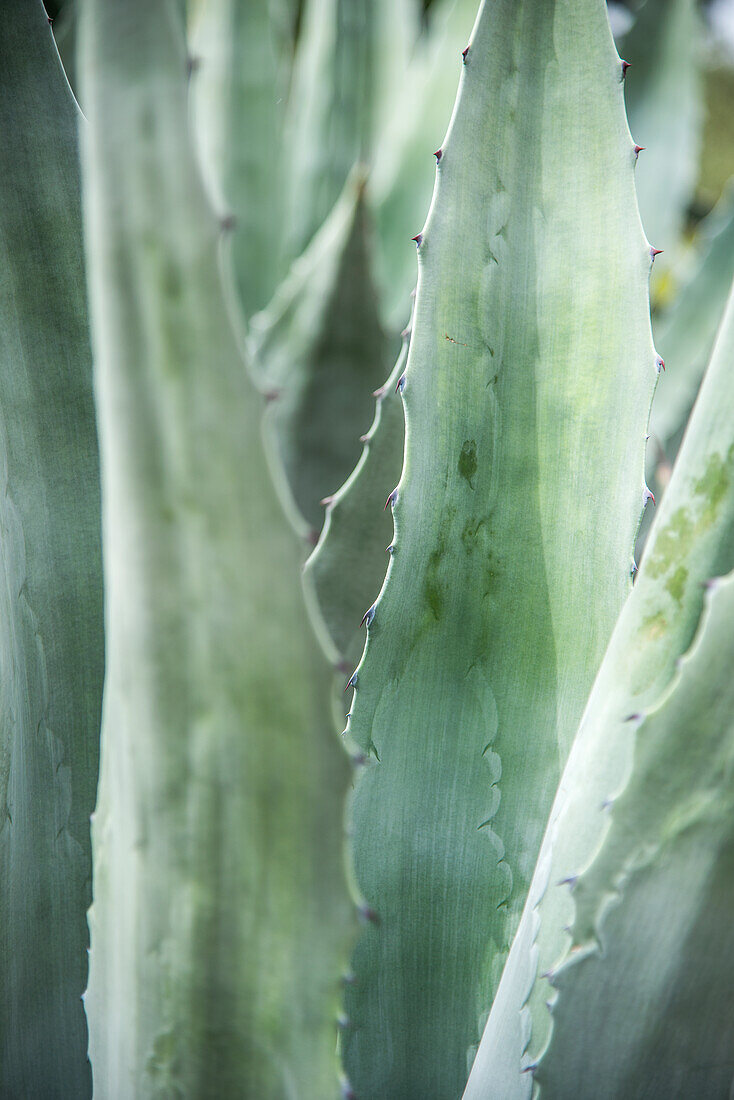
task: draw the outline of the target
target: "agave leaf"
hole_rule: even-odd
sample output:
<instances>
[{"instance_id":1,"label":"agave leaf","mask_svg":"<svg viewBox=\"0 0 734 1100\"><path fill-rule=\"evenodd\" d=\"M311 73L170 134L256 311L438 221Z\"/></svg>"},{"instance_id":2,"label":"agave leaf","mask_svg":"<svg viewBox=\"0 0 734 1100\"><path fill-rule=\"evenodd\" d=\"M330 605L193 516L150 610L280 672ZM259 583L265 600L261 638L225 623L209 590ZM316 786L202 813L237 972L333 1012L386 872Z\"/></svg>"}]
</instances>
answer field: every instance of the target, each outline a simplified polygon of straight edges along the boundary
<instances>
[{"instance_id":1,"label":"agave leaf","mask_svg":"<svg viewBox=\"0 0 734 1100\"><path fill-rule=\"evenodd\" d=\"M370 623L366 651L356 674L348 736L367 759L352 798L349 816L354 875L371 918L360 939L352 963L356 980L346 993L345 1065L357 1097L445 1098L458 1095L466 1080L467 1060L523 904L561 767L619 609L629 591L630 556L643 498L644 433L657 368L650 330L647 285L651 256L640 226L634 190L634 151L624 115L622 70L601 0L548 5L506 0L481 6L463 68L457 103L438 167L435 197L418 245L419 275L414 324L405 376L406 447L403 473L392 501L396 548Z\"/></svg>"},{"instance_id":2,"label":"agave leaf","mask_svg":"<svg viewBox=\"0 0 734 1100\"><path fill-rule=\"evenodd\" d=\"M525 908L464 1097L468 1100L501 1096L510 1100L530 1096L532 1077L520 1069L549 1061L547 1096L564 1096L559 1074L566 1073L566 1090L590 1088L582 1062L593 1063L595 1096L721 1095L707 1089L708 1042L726 1041L719 1013L715 1030L718 1040L699 1040L699 1021L688 1017L689 1035L679 1049L681 1002L705 975L702 958L692 955L692 967L679 965L688 921L705 930L706 875L726 838L711 821L711 850L695 873L689 861L705 844L706 788L714 814L727 811L726 783L715 775L730 727L715 709L726 701L731 668L730 639L707 633L668 699L677 659L689 648L702 612L703 582L734 567L734 386L731 365L734 354L734 299L733 295L668 489L654 524L637 582L617 624L562 779ZM700 670L708 665L712 647L723 646L730 671L722 679L711 661L715 687ZM701 726L691 719L690 701L702 702L701 691L720 692L719 701L700 706ZM564 975L551 1018L546 1005L559 967ZM594 946L582 970L573 971L574 948L587 948ZM644 971L647 993L634 1006L628 998L640 990L634 969ZM595 973L596 993L572 976ZM608 895L619 893L618 912L607 911ZM711 772L699 766L711 747ZM656 947L647 938L653 927L660 940ZM678 894L674 907L668 901L671 884ZM654 906L663 906L665 932ZM651 864L640 858L648 844ZM666 1038L669 1006L674 1011ZM639 726L639 715L653 714Z\"/></svg>"},{"instance_id":3,"label":"agave leaf","mask_svg":"<svg viewBox=\"0 0 734 1100\"><path fill-rule=\"evenodd\" d=\"M407 69L397 108L393 109L380 136L370 180L370 190L377 230L376 271L383 307L383 315L390 329L397 331L405 321L407 296L415 282L415 260L408 240L421 224L429 205L435 178L432 153L438 150L449 121L461 70L461 52L466 45L476 16L477 0L443 0L431 14L430 31L422 37Z\"/></svg>"},{"instance_id":4,"label":"agave leaf","mask_svg":"<svg viewBox=\"0 0 734 1100\"><path fill-rule=\"evenodd\" d=\"M3 181L0 208L0 840L0 974L0 1095L87 1098L91 1092L86 1027L81 998L86 983L91 864L89 821L95 798L104 658L98 464L83 264L77 142L78 111L69 90L40 0L9 0L0 19L0 63L3 85L0 101L0 177Z\"/></svg>"},{"instance_id":5,"label":"agave leaf","mask_svg":"<svg viewBox=\"0 0 734 1100\"><path fill-rule=\"evenodd\" d=\"M301 534L317 538L323 519L322 499L339 489L359 459L361 434L368 428L375 387L381 383L388 369L390 348L379 318L379 304L371 276L369 217L364 198L364 180L353 174L330 217L284 281L267 311L254 317L251 326L253 359L271 399L265 418L264 431L274 476L288 513Z\"/></svg>"},{"instance_id":6,"label":"agave leaf","mask_svg":"<svg viewBox=\"0 0 734 1100\"><path fill-rule=\"evenodd\" d=\"M673 461L694 402L723 312L734 271L734 186L730 185L714 209L702 223L697 236L695 260L689 275L670 307L655 325L656 344L666 363L666 372L656 393L651 416L651 430L662 448L667 462Z\"/></svg>"},{"instance_id":7,"label":"agave leaf","mask_svg":"<svg viewBox=\"0 0 734 1100\"><path fill-rule=\"evenodd\" d=\"M729 1098L734 1067L734 1020L729 1010L734 973L730 918L734 901L734 681L731 672L734 661L734 574L715 589L695 645L683 661L669 696L646 716L638 730L632 777L615 804L603 849L577 883L579 913L591 910L593 939L553 976L558 1000L553 1010L554 1038L536 1076L542 1097L566 1097L570 1089L607 1100L621 1096L657 1097L667 1095ZM574 935L588 934L584 919Z\"/></svg>"},{"instance_id":8,"label":"agave leaf","mask_svg":"<svg viewBox=\"0 0 734 1100\"><path fill-rule=\"evenodd\" d=\"M377 400L375 416L369 432L365 435L363 452L352 474L326 505L326 518L319 542L304 566L304 590L314 626L326 653L335 664L357 663L363 646L359 623L380 592L386 569L385 551L391 550L392 519L384 505L386 497L401 475L404 444L404 417L399 391L408 353L409 333L406 329L398 359L386 383L376 393Z\"/></svg>"},{"instance_id":9,"label":"agave leaf","mask_svg":"<svg viewBox=\"0 0 734 1100\"><path fill-rule=\"evenodd\" d=\"M195 74L193 82L194 131L198 141L202 169L213 203L221 215L234 218L233 251L238 298L245 317L267 305L283 272L282 243L283 203L282 127L289 72L286 42L279 30L271 0L190 0L190 40Z\"/></svg>"},{"instance_id":10,"label":"agave leaf","mask_svg":"<svg viewBox=\"0 0 734 1100\"><path fill-rule=\"evenodd\" d=\"M301 254L334 206L355 163L370 163L376 140L392 111L418 31L416 0L306 0L289 104L286 140L289 151L288 247L293 258Z\"/></svg>"},{"instance_id":11,"label":"agave leaf","mask_svg":"<svg viewBox=\"0 0 734 1100\"><path fill-rule=\"evenodd\" d=\"M627 99L629 125L636 142L644 146L636 176L639 204L644 228L650 241L665 252L655 272L658 277L674 257L683 231L688 206L692 199L698 174L702 130L703 100L700 70L700 57L703 45L703 27L696 0L646 0L623 44L623 55L631 66Z\"/></svg>"},{"instance_id":12,"label":"agave leaf","mask_svg":"<svg viewBox=\"0 0 734 1100\"><path fill-rule=\"evenodd\" d=\"M271 489L260 441L260 410L231 336L219 279L220 227L205 199L188 133L186 56L181 6L138 0L85 0L80 15L80 70L91 119L83 145L85 212L99 424L103 460L104 542L109 653L102 741L102 777L93 827L95 882L87 1004L95 1091L105 1097L325 1098L338 1093L335 1038L339 967L352 924L342 868L341 816L348 763L330 731L326 684L331 672L316 667L298 580L299 549Z\"/></svg>"},{"instance_id":13,"label":"agave leaf","mask_svg":"<svg viewBox=\"0 0 734 1100\"><path fill-rule=\"evenodd\" d=\"M55 43L68 81L75 95L77 95L76 66L75 58L76 48L76 0L61 0L61 2L45 2L44 6L52 26Z\"/></svg>"}]
</instances>

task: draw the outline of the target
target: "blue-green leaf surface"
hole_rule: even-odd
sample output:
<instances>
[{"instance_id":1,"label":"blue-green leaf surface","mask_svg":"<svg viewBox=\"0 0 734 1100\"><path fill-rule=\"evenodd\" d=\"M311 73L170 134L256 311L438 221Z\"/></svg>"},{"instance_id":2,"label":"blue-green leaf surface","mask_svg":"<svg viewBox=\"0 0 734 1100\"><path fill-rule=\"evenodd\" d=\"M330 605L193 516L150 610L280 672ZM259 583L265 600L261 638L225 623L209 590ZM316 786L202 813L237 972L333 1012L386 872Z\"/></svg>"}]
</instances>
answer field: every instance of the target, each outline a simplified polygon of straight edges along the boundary
<instances>
[{"instance_id":1,"label":"blue-green leaf surface","mask_svg":"<svg viewBox=\"0 0 734 1100\"><path fill-rule=\"evenodd\" d=\"M634 189L635 155L623 108L623 73L601 0L561 0L547 4L505 1L482 4L466 54L455 112L439 160L433 204L418 243L419 277L412 338L405 375L406 449L402 475L391 501L395 519L395 551L369 626L367 649L356 674L348 737L367 759L350 804L351 857L368 918L353 958L354 983L346 992L345 1067L358 1098L458 1098L526 893L560 771L617 614L629 590L632 544L643 501L644 436L657 367L650 331L647 286L651 255L640 225Z\"/></svg>"},{"instance_id":2,"label":"blue-green leaf surface","mask_svg":"<svg viewBox=\"0 0 734 1100\"><path fill-rule=\"evenodd\" d=\"M0 16L0 616L0 1096L83 1100L91 1094L86 1025L81 998L86 985L91 865L89 818L95 801L104 656L102 609L99 480L82 246L77 137L79 114L64 76L41 0L7 0Z\"/></svg>"},{"instance_id":3,"label":"blue-green leaf surface","mask_svg":"<svg viewBox=\"0 0 734 1100\"><path fill-rule=\"evenodd\" d=\"M236 1097L257 1100L326 1100L339 1092L335 1047L339 981L353 922L342 866L342 811L349 764L332 731L327 697L330 670L318 661L299 587L299 549L270 484L261 442L261 404L234 345L220 283L222 231L205 198L188 127L187 68L181 4L143 0L85 0L80 15L80 68L90 121L83 145L85 220L102 465L108 663L102 738L102 772L93 828L95 879L87 1005L95 1095L106 1100Z\"/></svg>"}]
</instances>

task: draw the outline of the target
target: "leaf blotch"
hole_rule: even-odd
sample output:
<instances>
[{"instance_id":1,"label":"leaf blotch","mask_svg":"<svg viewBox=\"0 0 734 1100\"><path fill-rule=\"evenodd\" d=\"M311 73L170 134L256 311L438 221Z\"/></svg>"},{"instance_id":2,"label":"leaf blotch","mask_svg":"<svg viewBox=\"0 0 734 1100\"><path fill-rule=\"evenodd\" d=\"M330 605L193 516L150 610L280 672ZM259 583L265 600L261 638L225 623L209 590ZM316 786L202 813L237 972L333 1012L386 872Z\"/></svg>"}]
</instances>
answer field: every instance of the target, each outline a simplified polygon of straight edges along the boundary
<instances>
[{"instance_id":1,"label":"leaf blotch","mask_svg":"<svg viewBox=\"0 0 734 1100\"><path fill-rule=\"evenodd\" d=\"M458 464L458 471L461 477L465 479L473 491L475 487L472 480L476 474L477 468L477 448L475 440L467 440L463 444L459 457Z\"/></svg>"}]
</instances>

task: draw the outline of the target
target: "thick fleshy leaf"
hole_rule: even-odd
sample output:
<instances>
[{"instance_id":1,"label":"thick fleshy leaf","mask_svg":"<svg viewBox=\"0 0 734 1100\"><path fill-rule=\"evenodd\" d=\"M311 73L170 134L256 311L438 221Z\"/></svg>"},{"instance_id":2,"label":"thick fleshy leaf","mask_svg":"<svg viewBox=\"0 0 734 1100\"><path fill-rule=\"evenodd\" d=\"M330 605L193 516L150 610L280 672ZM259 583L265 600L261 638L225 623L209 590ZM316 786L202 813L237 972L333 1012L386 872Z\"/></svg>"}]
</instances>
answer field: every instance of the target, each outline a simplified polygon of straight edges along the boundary
<instances>
[{"instance_id":1,"label":"thick fleshy leaf","mask_svg":"<svg viewBox=\"0 0 734 1100\"><path fill-rule=\"evenodd\" d=\"M620 616L562 778L524 912L465 1094L465 1100L524 1099L532 1093L531 1068L537 1065L542 1097L563 1097L574 1091L601 1097L678 1095L727 1096L733 1067L721 1055L731 1033L722 1025L730 992L718 1003L718 984L711 985L711 1003L705 1008L713 951L723 976L730 951L721 938L731 925L725 891L731 887L731 777L720 771L731 737L731 609L731 590L694 648L694 654L672 689L678 659L689 649L701 615L705 581L734 567L734 293L730 300L705 381L651 535L636 585ZM710 887L719 890L720 913L713 911ZM721 1091L721 1071L728 1071L726 1090Z\"/></svg>"},{"instance_id":2,"label":"thick fleshy leaf","mask_svg":"<svg viewBox=\"0 0 734 1100\"><path fill-rule=\"evenodd\" d=\"M624 112L623 76L602 0L501 1L482 4L467 52L454 116L442 149L433 204L418 244L419 281L403 396L406 415L405 463L392 504L395 520L394 554L369 627L367 649L357 672L348 735L366 760L349 812L354 875L370 918L355 951L343 1043L346 1071L360 1100L389 1096L429 1099L460 1095L468 1063L522 907L561 768L620 607L629 592L631 549L643 501L644 436L657 367L650 331L647 286L651 257L639 221L634 188L635 155Z\"/></svg>"},{"instance_id":3,"label":"thick fleshy leaf","mask_svg":"<svg viewBox=\"0 0 734 1100\"><path fill-rule=\"evenodd\" d=\"M672 464L693 405L723 312L734 272L734 186L730 186L714 209L702 223L697 236L690 272L671 305L655 323L656 345L666 363L666 373L661 378L652 407L651 430L663 452L663 460Z\"/></svg>"},{"instance_id":4,"label":"thick fleshy leaf","mask_svg":"<svg viewBox=\"0 0 734 1100\"><path fill-rule=\"evenodd\" d=\"M283 11L274 11L272 0L189 0L194 125L205 182L219 215L233 219L232 243L238 300L245 317L266 306L283 272L283 223L285 196L283 182L283 125L289 76L288 42L283 33Z\"/></svg>"},{"instance_id":5,"label":"thick fleshy leaf","mask_svg":"<svg viewBox=\"0 0 734 1100\"><path fill-rule=\"evenodd\" d=\"M85 217L103 477L106 604L109 650L102 739L102 777L93 826L95 881L87 1006L95 1093L108 1097L229 1097L321 1100L338 1094L335 1043L339 969L351 931L351 910L342 871L342 803L349 765L330 727L327 669L318 664L303 605L298 574L299 548L271 489L261 445L259 404L231 335L219 279L220 226L207 204L190 140L182 5L141 0L84 0L80 17L80 69L90 120L83 147Z\"/></svg>"},{"instance_id":6,"label":"thick fleshy leaf","mask_svg":"<svg viewBox=\"0 0 734 1100\"><path fill-rule=\"evenodd\" d=\"M385 500L399 478L402 466L405 435L403 409L399 394L408 353L409 333L406 329L398 360L386 383L376 392L377 402L375 416L369 432L365 435L362 455L353 473L326 505L326 518L319 542L304 566L304 589L317 633L327 654L335 664L356 663L364 646L360 628L370 616L369 609L379 593L387 568L386 552L391 552L392 519L385 507Z\"/></svg>"},{"instance_id":7,"label":"thick fleshy leaf","mask_svg":"<svg viewBox=\"0 0 734 1100\"><path fill-rule=\"evenodd\" d=\"M395 102L418 31L418 6L414 0L306 0L289 102L287 132L289 194L286 219L288 252L293 258L301 254L333 208L355 163L369 164L387 121L395 109Z\"/></svg>"},{"instance_id":8,"label":"thick fleshy leaf","mask_svg":"<svg viewBox=\"0 0 734 1100\"><path fill-rule=\"evenodd\" d=\"M374 166L370 179L370 192L377 230L376 269L385 321L392 330L399 330L408 315L408 294L415 283L415 257L409 241L424 220L435 181L435 155L438 151L449 121L461 70L461 52L468 41L477 10L477 0L442 0L431 13L430 31L420 40L405 74L397 107L393 110L377 143Z\"/></svg>"},{"instance_id":9,"label":"thick fleshy leaf","mask_svg":"<svg viewBox=\"0 0 734 1100\"><path fill-rule=\"evenodd\" d=\"M8 0L0 16L0 188L0 658L0 974L0 1095L7 1097L90 1097L91 1091L86 1026L81 999L86 984L91 865L89 818L95 799L104 660L98 464L83 261L77 140L79 114L65 79L41 0Z\"/></svg>"},{"instance_id":10,"label":"thick fleshy leaf","mask_svg":"<svg viewBox=\"0 0 734 1100\"><path fill-rule=\"evenodd\" d=\"M296 528L307 536L317 535L323 520L323 499L338 490L355 466L360 454L360 435L368 429L373 403L373 391L384 379L389 367L390 345L380 323L378 296L371 277L370 222L364 199L364 182L358 174L351 177L339 202L302 257L295 264L267 310L253 318L251 327L253 359L260 383L270 398L264 425L267 448L277 487Z\"/></svg>"},{"instance_id":11,"label":"thick fleshy leaf","mask_svg":"<svg viewBox=\"0 0 734 1100\"><path fill-rule=\"evenodd\" d=\"M623 55L630 65L627 107L630 128L635 141L644 147L636 175L640 211L645 232L655 247L665 251L655 273L661 273L675 257L683 231L688 207L692 200L698 175L703 109L701 70L703 27L696 0L646 0L622 46Z\"/></svg>"}]
</instances>

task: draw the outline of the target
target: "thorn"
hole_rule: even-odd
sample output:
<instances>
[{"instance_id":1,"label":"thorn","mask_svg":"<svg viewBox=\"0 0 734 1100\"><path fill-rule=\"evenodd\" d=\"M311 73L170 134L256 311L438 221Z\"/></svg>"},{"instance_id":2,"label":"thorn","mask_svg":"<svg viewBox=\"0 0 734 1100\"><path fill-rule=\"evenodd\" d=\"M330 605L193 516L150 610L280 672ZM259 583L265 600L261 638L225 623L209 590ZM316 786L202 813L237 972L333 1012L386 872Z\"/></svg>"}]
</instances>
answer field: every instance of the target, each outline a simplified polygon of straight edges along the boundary
<instances>
[{"instance_id":1,"label":"thorn","mask_svg":"<svg viewBox=\"0 0 734 1100\"><path fill-rule=\"evenodd\" d=\"M405 379L406 381L405 373L403 373L398 380L395 389L395 393L403 393L405 386Z\"/></svg>"},{"instance_id":2,"label":"thorn","mask_svg":"<svg viewBox=\"0 0 734 1100\"><path fill-rule=\"evenodd\" d=\"M267 404L274 401L278 400L281 395L281 389L273 388L268 390L264 391L263 396Z\"/></svg>"},{"instance_id":3,"label":"thorn","mask_svg":"<svg viewBox=\"0 0 734 1100\"><path fill-rule=\"evenodd\" d=\"M378 914L366 904L361 904L357 906L357 914L362 921L371 923L377 925L381 924Z\"/></svg>"},{"instance_id":4,"label":"thorn","mask_svg":"<svg viewBox=\"0 0 734 1100\"><path fill-rule=\"evenodd\" d=\"M658 375L661 371L665 371L665 363L663 359L658 355L656 358L656 364Z\"/></svg>"},{"instance_id":5,"label":"thorn","mask_svg":"<svg viewBox=\"0 0 734 1100\"><path fill-rule=\"evenodd\" d=\"M230 213L222 217L220 221L220 228L222 232L230 232L234 230L237 224L237 220L234 214Z\"/></svg>"},{"instance_id":6,"label":"thorn","mask_svg":"<svg viewBox=\"0 0 734 1100\"><path fill-rule=\"evenodd\" d=\"M439 148L439 149L434 152L434 155L438 163L441 160L443 153L442 149Z\"/></svg>"},{"instance_id":7,"label":"thorn","mask_svg":"<svg viewBox=\"0 0 734 1100\"><path fill-rule=\"evenodd\" d=\"M49 27L53 27L53 23L54 23L53 17L49 16L47 16L47 20Z\"/></svg>"},{"instance_id":8,"label":"thorn","mask_svg":"<svg viewBox=\"0 0 734 1100\"><path fill-rule=\"evenodd\" d=\"M648 488L650 487L645 486L643 497L643 507L645 507L649 501L652 501L654 507L656 503L654 493Z\"/></svg>"},{"instance_id":9,"label":"thorn","mask_svg":"<svg viewBox=\"0 0 734 1100\"><path fill-rule=\"evenodd\" d=\"M542 979L548 980L551 983L556 973L552 969L548 969L540 974L539 977Z\"/></svg>"},{"instance_id":10,"label":"thorn","mask_svg":"<svg viewBox=\"0 0 734 1100\"><path fill-rule=\"evenodd\" d=\"M557 884L559 886L568 885L572 891L576 884L578 879L578 875L570 875L560 880Z\"/></svg>"},{"instance_id":11,"label":"thorn","mask_svg":"<svg viewBox=\"0 0 734 1100\"><path fill-rule=\"evenodd\" d=\"M714 590L718 586L719 582L719 577L712 577L702 582L702 586L705 590L709 591Z\"/></svg>"},{"instance_id":12,"label":"thorn","mask_svg":"<svg viewBox=\"0 0 734 1100\"><path fill-rule=\"evenodd\" d=\"M379 400L381 400L385 395L387 391L386 385L384 385L373 391L372 396Z\"/></svg>"},{"instance_id":13,"label":"thorn","mask_svg":"<svg viewBox=\"0 0 734 1100\"><path fill-rule=\"evenodd\" d=\"M394 507L397 500L398 491L396 487L388 496L384 506L384 510L387 510L388 506Z\"/></svg>"},{"instance_id":14,"label":"thorn","mask_svg":"<svg viewBox=\"0 0 734 1100\"><path fill-rule=\"evenodd\" d=\"M625 60L621 60L622 74L622 80L626 79L627 70L631 67L631 63L630 63Z\"/></svg>"},{"instance_id":15,"label":"thorn","mask_svg":"<svg viewBox=\"0 0 734 1100\"><path fill-rule=\"evenodd\" d=\"M528 1065L521 1070L522 1073L530 1073L532 1076L538 1068L538 1063L535 1062Z\"/></svg>"},{"instance_id":16,"label":"thorn","mask_svg":"<svg viewBox=\"0 0 734 1100\"><path fill-rule=\"evenodd\" d=\"M366 433L366 434L359 436L359 441L363 444L367 444L370 440L370 433Z\"/></svg>"},{"instance_id":17,"label":"thorn","mask_svg":"<svg viewBox=\"0 0 734 1100\"><path fill-rule=\"evenodd\" d=\"M468 45L462 52L462 54L463 64L466 65L469 52L470 48Z\"/></svg>"},{"instance_id":18,"label":"thorn","mask_svg":"<svg viewBox=\"0 0 734 1100\"><path fill-rule=\"evenodd\" d=\"M653 263L657 255L661 254L665 250L655 248L651 246L649 250L651 258L651 260Z\"/></svg>"},{"instance_id":19,"label":"thorn","mask_svg":"<svg viewBox=\"0 0 734 1100\"><path fill-rule=\"evenodd\" d=\"M395 551L395 547L392 543L386 547L386 551L390 556L394 555Z\"/></svg>"},{"instance_id":20,"label":"thorn","mask_svg":"<svg viewBox=\"0 0 734 1100\"><path fill-rule=\"evenodd\" d=\"M609 811L612 807L614 803L614 799L610 798L605 798L601 805L602 811Z\"/></svg>"},{"instance_id":21,"label":"thorn","mask_svg":"<svg viewBox=\"0 0 734 1100\"><path fill-rule=\"evenodd\" d=\"M641 713L632 713L623 720L626 722L638 721L637 722L641 721L645 716Z\"/></svg>"},{"instance_id":22,"label":"thorn","mask_svg":"<svg viewBox=\"0 0 734 1100\"><path fill-rule=\"evenodd\" d=\"M634 148L635 158L637 159L639 156L640 151L644 151L646 147L643 147L635 143Z\"/></svg>"},{"instance_id":23,"label":"thorn","mask_svg":"<svg viewBox=\"0 0 734 1100\"><path fill-rule=\"evenodd\" d=\"M637 573L638 569L638 566L636 562L633 557L631 564L630 573L633 577Z\"/></svg>"},{"instance_id":24,"label":"thorn","mask_svg":"<svg viewBox=\"0 0 734 1100\"><path fill-rule=\"evenodd\" d=\"M310 545L315 546L319 543L320 533L316 528L311 528L305 536L305 541Z\"/></svg>"},{"instance_id":25,"label":"thorn","mask_svg":"<svg viewBox=\"0 0 734 1100\"><path fill-rule=\"evenodd\" d=\"M186 60L186 66L187 76L189 79L199 70L201 63L201 59L197 56L189 55Z\"/></svg>"},{"instance_id":26,"label":"thorn","mask_svg":"<svg viewBox=\"0 0 734 1100\"><path fill-rule=\"evenodd\" d=\"M350 687L356 688L357 684L357 674L356 669L350 677L347 682L344 689L345 693Z\"/></svg>"},{"instance_id":27,"label":"thorn","mask_svg":"<svg viewBox=\"0 0 734 1100\"><path fill-rule=\"evenodd\" d=\"M422 233L418 233L418 234L410 239L416 243L417 248L420 248L421 243L423 238Z\"/></svg>"},{"instance_id":28,"label":"thorn","mask_svg":"<svg viewBox=\"0 0 734 1100\"><path fill-rule=\"evenodd\" d=\"M409 325L401 331L400 335L403 340L410 338L412 331L411 325Z\"/></svg>"},{"instance_id":29,"label":"thorn","mask_svg":"<svg viewBox=\"0 0 734 1100\"><path fill-rule=\"evenodd\" d=\"M373 604L365 613L362 618L360 623L360 627L366 624L369 628L374 618L376 608L376 604Z\"/></svg>"},{"instance_id":30,"label":"thorn","mask_svg":"<svg viewBox=\"0 0 734 1100\"><path fill-rule=\"evenodd\" d=\"M410 295L411 300L415 300L417 291L417 287L414 287Z\"/></svg>"},{"instance_id":31,"label":"thorn","mask_svg":"<svg viewBox=\"0 0 734 1100\"><path fill-rule=\"evenodd\" d=\"M351 1022L349 1018L346 1014L341 1013L337 1017L336 1023L339 1030L348 1030L351 1026Z\"/></svg>"},{"instance_id":32,"label":"thorn","mask_svg":"<svg viewBox=\"0 0 734 1100\"><path fill-rule=\"evenodd\" d=\"M321 499L319 503L323 506L327 508L331 507L335 499L333 495L328 495Z\"/></svg>"}]
</instances>

